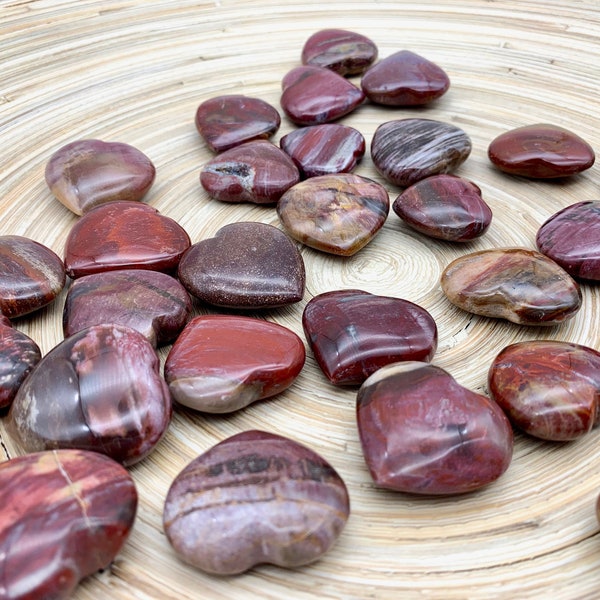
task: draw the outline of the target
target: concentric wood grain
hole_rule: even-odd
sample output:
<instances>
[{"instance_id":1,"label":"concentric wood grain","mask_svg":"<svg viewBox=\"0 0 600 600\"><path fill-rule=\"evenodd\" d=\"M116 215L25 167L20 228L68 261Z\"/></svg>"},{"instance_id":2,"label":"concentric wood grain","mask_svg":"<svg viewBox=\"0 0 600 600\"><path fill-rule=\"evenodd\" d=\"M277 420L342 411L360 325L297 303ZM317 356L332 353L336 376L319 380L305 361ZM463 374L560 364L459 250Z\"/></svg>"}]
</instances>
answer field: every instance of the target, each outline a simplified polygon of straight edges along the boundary
<instances>
[{"instance_id":1,"label":"concentric wood grain","mask_svg":"<svg viewBox=\"0 0 600 600\"><path fill-rule=\"evenodd\" d=\"M300 319L305 303L315 294L345 287L401 297L426 307L437 321L440 337L435 363L452 373L460 383L485 394L487 371L495 355L507 344L528 339L560 339L600 348L600 288L584 284L582 309L574 319L556 328L528 328L470 315L451 305L440 292L439 275L450 261L475 249L516 246L534 248L536 228L558 209L581 200L600 200L600 166L565 182L536 182L507 176L494 169L486 157L488 143L507 129L539 121L568 127L600 151L600 44L600 8L596 0L468 0L426 0L415 2L227 0L203 1L0 0L0 234L25 235L45 244L61 255L68 232L77 218L50 195L43 178L46 161L57 148L77 138L97 138L133 144L152 159L157 169L156 180L145 201L182 224L194 241L211 236L226 223L251 219L280 226L274 208L220 203L209 199L199 184L200 168L213 156L194 130L194 114L199 103L217 94L240 93L259 97L279 108L281 77L299 63L303 42L318 29L335 27L355 30L376 41L381 57L409 48L442 66L453 82L447 94L427 108L407 110L365 104L341 121L361 131L369 144L377 125L387 120L414 116L443 120L463 128L473 140L473 152L457 173L478 183L494 215L489 231L479 240L462 246L428 239L407 228L393 212L375 240L353 257L341 258L302 248L307 270L307 293L300 304L255 315L284 324L303 337ZM166 438L149 458L131 469L140 493L140 508L132 536L110 569L81 583L74 597L78 600L231 599L395 598L444 599L539 598L567 599L600 597L600 538L594 503L600 491L600 430L570 444L550 444L517 435L514 460L502 479L480 492L455 498L417 498L374 489L361 455L354 415L355 392L328 385L310 353L298 381L280 396L228 416L209 416L178 409ZM237 578L208 577L177 560L162 531L162 506L171 480L190 460L220 440L251 427L287 435L321 453L347 481L353 514L336 546L316 564L290 572L266 565ZM37 341L45 353L62 339L61 319L65 291L55 304L14 324ZM382 180L367 155L355 172L385 184L392 201L400 191ZM3 457L14 456L14 447L0 424ZM295 127L285 117L275 141ZM197 302L195 313L212 312Z\"/></svg>"}]
</instances>

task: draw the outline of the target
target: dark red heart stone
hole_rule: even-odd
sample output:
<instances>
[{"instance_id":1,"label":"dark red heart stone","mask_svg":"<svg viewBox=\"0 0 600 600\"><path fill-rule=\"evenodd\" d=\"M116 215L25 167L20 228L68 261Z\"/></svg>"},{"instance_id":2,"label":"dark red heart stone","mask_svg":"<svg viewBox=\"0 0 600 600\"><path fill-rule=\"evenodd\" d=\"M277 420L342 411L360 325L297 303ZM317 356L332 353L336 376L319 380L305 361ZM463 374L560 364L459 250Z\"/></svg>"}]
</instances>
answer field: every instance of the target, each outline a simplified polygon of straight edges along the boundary
<instances>
[{"instance_id":1,"label":"dark red heart stone","mask_svg":"<svg viewBox=\"0 0 600 600\"><path fill-rule=\"evenodd\" d=\"M305 286L305 269L303 260L298 249L292 240L277 227L258 222L240 222L227 225L218 230L215 237L195 243L182 257L178 271L180 281L191 294L212 305L234 308L248 309L271 308L295 303L302 299Z\"/></svg>"},{"instance_id":2,"label":"dark red heart stone","mask_svg":"<svg viewBox=\"0 0 600 600\"><path fill-rule=\"evenodd\" d=\"M93 325L112 323L129 327L140 332L156 347L172 342L182 330L190 317L192 306L190 296L182 285L173 277L160 272L137 269L118 270L88 275L76 280L71 284L65 301L63 313L63 330L66 337Z\"/></svg>"},{"instance_id":3,"label":"dark red heart stone","mask_svg":"<svg viewBox=\"0 0 600 600\"><path fill-rule=\"evenodd\" d=\"M378 104L393 106L418 106L427 104L442 96L450 88L450 79L444 70L434 63L419 55L407 50L403 50L390 55L368 69L362 78L361 83L362 90L371 101Z\"/></svg>"},{"instance_id":4,"label":"dark red heart stone","mask_svg":"<svg viewBox=\"0 0 600 600\"><path fill-rule=\"evenodd\" d=\"M41 358L41 352L39 346L30 337L14 328L7 317L0 315L0 410L10 405L20 386L29 373Z\"/></svg>"},{"instance_id":5,"label":"dark red heart stone","mask_svg":"<svg viewBox=\"0 0 600 600\"><path fill-rule=\"evenodd\" d=\"M196 127L201 136L212 151L217 152L223 151L248 141L258 139L266 139L272 136L280 127L281 117L275 108L261 99L239 95L221 95L205 101L198 106L195 117Z\"/></svg>"},{"instance_id":6,"label":"dark red heart stone","mask_svg":"<svg viewBox=\"0 0 600 600\"><path fill-rule=\"evenodd\" d=\"M397 298L380 296L358 290L340 290L323 293L312 298L304 309L302 321L306 337L321 369L330 382L337 385L359 385L376 370L390 363L409 360L430 361L437 347L437 329L435 321L425 309L409 301Z\"/></svg>"},{"instance_id":7,"label":"dark red heart stone","mask_svg":"<svg viewBox=\"0 0 600 600\"><path fill-rule=\"evenodd\" d=\"M488 374L488 384L490 396L504 411L513 425L531 435L545 440L558 441L574 440L586 434L597 425L600 418L600 352L582 345L552 340L537 340L513 344L503 349L493 361Z\"/></svg>"},{"instance_id":8,"label":"dark red heart stone","mask_svg":"<svg viewBox=\"0 0 600 600\"><path fill-rule=\"evenodd\" d=\"M488 158L498 169L509 174L541 179L556 178L574 175L590 168L595 163L595 154L593 149L586 141L567 129L554 125L541 123L517 128L500 135L492 141L488 148Z\"/></svg>"},{"instance_id":9,"label":"dark red heart stone","mask_svg":"<svg viewBox=\"0 0 600 600\"><path fill-rule=\"evenodd\" d=\"M539 250L560 265L573 277L584 280L595 281L600 281L600 201L586 201L573 204L554 214L541 226L537 233L536 242Z\"/></svg>"},{"instance_id":10,"label":"dark red heart stone","mask_svg":"<svg viewBox=\"0 0 600 600\"><path fill-rule=\"evenodd\" d=\"M364 137L359 131L351 127L339 124L328 123L296 129L281 138L280 143L281 148L291 157L304 177L313 177L322 175L351 172L364 155L366 146Z\"/></svg>"},{"instance_id":11,"label":"dark red heart stone","mask_svg":"<svg viewBox=\"0 0 600 600\"><path fill-rule=\"evenodd\" d=\"M222 413L238 410L256 401L271 397L288 388L298 376L305 362L305 350L301 339L292 331L278 324L244 316L204 315L191 320L176 341L166 359L164 371L169 388L175 400L181 404L203 412Z\"/></svg>"},{"instance_id":12,"label":"dark red heart stone","mask_svg":"<svg viewBox=\"0 0 600 600\"><path fill-rule=\"evenodd\" d=\"M281 106L288 117L295 123L299 125L314 125L333 121L351 112L362 103L365 97L361 90L342 76L328 69L309 66L301 66L294 69L286 74L282 82L283 92L281 98Z\"/></svg>"},{"instance_id":13,"label":"dark red heart stone","mask_svg":"<svg viewBox=\"0 0 600 600\"><path fill-rule=\"evenodd\" d=\"M127 144L118 142L106 142L94 139L74 141L58 149L51 157L45 168L45 179L51 191L60 202L74 213L80 215L100 204L113 201L139 201L151 187L155 177L155 167L148 157L136 148Z\"/></svg>"},{"instance_id":14,"label":"dark red heart stone","mask_svg":"<svg viewBox=\"0 0 600 600\"><path fill-rule=\"evenodd\" d=\"M164 507L163 522L167 538L181 559L205 572L222 575L239 574L259 564L266 563L292 568L311 563L328 551L338 538L348 518L350 509L348 493L344 482L331 465L314 451L294 441L275 434L259 431L245 431L219 443L195 459L179 473L169 489Z\"/></svg>"},{"instance_id":15,"label":"dark red heart stone","mask_svg":"<svg viewBox=\"0 0 600 600\"><path fill-rule=\"evenodd\" d=\"M71 596L80 580L110 565L127 540L135 519L138 499L135 484L128 472L120 465L101 454L76 450L57 450L16 457L0 464L0 571L2 575L0 590L2 600L65 600Z\"/></svg>"},{"instance_id":16,"label":"dark red heart stone","mask_svg":"<svg viewBox=\"0 0 600 600\"><path fill-rule=\"evenodd\" d=\"M21 386L10 408L7 428L25 453L62 448L73 448L100 452L127 466L140 461L153 450L165 433L171 418L171 399L167 385L159 374L159 358L149 342L138 331L118 325L106 324L87 328L64 340L42 358Z\"/></svg>"},{"instance_id":17,"label":"dark red heart stone","mask_svg":"<svg viewBox=\"0 0 600 600\"><path fill-rule=\"evenodd\" d=\"M362 385L357 396L357 421L364 457L373 480L380 487L415 494L444 495L465 493L478 489L498 479L507 469L512 459L513 437L510 423L498 405L489 399L458 384L454 378L441 368L422 362L403 362L385 366L369 377Z\"/></svg>"},{"instance_id":18,"label":"dark red heart stone","mask_svg":"<svg viewBox=\"0 0 600 600\"><path fill-rule=\"evenodd\" d=\"M480 188L472 182L452 175L441 174L429 177L414 184L397 197L392 206L393 210L404 222L417 231L434 238L457 242L464 242L472 240L482 235L487 231L492 219L492 211L482 198Z\"/></svg>"},{"instance_id":19,"label":"dark red heart stone","mask_svg":"<svg viewBox=\"0 0 600 600\"><path fill-rule=\"evenodd\" d=\"M468 157L472 147L470 139L462 129L450 124L429 119L410 118L385 122L377 128L371 142L371 157L378 172L388 181L401 187L408 187L420 180L433 175L452 172L460 166Z\"/></svg>"},{"instance_id":20,"label":"dark red heart stone","mask_svg":"<svg viewBox=\"0 0 600 600\"><path fill-rule=\"evenodd\" d=\"M63 262L52 250L41 244L26 237L14 235L0 236L0 313L9 318L16 318L33 312L53 302L63 288L66 282L65 269Z\"/></svg>"},{"instance_id":21,"label":"dark red heart stone","mask_svg":"<svg viewBox=\"0 0 600 600\"><path fill-rule=\"evenodd\" d=\"M214 158L205 165L200 176L200 183L210 196L224 202L248 202L258 204L271 204L277 202L281 195L300 180L299 170L288 154L267 140L258 140L245 143L225 151Z\"/></svg>"},{"instance_id":22,"label":"dark red heart stone","mask_svg":"<svg viewBox=\"0 0 600 600\"><path fill-rule=\"evenodd\" d=\"M357 33L340 29L324 29L313 34L306 41L302 50L301 60L303 65L310 65L329 69L343 76L356 75L363 73L377 58L378 50L374 42L365 36Z\"/></svg>"},{"instance_id":23,"label":"dark red heart stone","mask_svg":"<svg viewBox=\"0 0 600 600\"><path fill-rule=\"evenodd\" d=\"M72 279L95 273L123 269L143 269L167 272L175 272L182 254L190 247L190 238L183 228L174 220L161 214L153 207L137 202L112 202L94 208L81 217L72 228L65 244L65 264L67 273Z\"/></svg>"}]
</instances>

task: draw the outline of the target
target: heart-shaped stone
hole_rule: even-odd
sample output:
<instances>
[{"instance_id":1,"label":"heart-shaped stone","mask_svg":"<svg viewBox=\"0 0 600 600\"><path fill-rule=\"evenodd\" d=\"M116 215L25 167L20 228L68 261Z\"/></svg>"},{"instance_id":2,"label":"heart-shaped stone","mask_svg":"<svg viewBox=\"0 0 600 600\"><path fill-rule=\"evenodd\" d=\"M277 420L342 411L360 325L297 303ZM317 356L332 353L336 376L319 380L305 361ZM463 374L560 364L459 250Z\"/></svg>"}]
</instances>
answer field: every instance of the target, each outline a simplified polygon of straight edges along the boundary
<instances>
[{"instance_id":1,"label":"heart-shaped stone","mask_svg":"<svg viewBox=\"0 0 600 600\"><path fill-rule=\"evenodd\" d=\"M311 178L292 187L282 196L277 206L278 215L287 232L295 239L309 246L322 251L343 256L353 255L370 242L386 221L389 210L389 197L386 189L375 181L357 175L340 173L335 175L325 175Z\"/></svg>"},{"instance_id":2,"label":"heart-shaped stone","mask_svg":"<svg viewBox=\"0 0 600 600\"><path fill-rule=\"evenodd\" d=\"M303 260L294 242L277 227L257 222L240 222L223 226L213 238L203 240L193 245L182 257L178 271L180 281L191 294L212 305L235 308L249 309L277 307L301 301L305 286L305 269Z\"/></svg>"},{"instance_id":3,"label":"heart-shaped stone","mask_svg":"<svg viewBox=\"0 0 600 600\"><path fill-rule=\"evenodd\" d=\"M430 361L437 347L437 328L434 320L425 309L409 301L397 298L381 296L358 290L341 290L323 293L311 299L304 309L302 322L307 339L322 371L334 385L360 385L369 376L384 365L399 361Z\"/></svg>"},{"instance_id":4,"label":"heart-shaped stone","mask_svg":"<svg viewBox=\"0 0 600 600\"><path fill-rule=\"evenodd\" d=\"M190 246L190 238L183 228L174 220L161 214L153 207L136 202L112 202L94 208L79 219L71 229L65 245L65 265L67 273L71 278L112 270L127 269L141 269L174 272L182 255Z\"/></svg>"},{"instance_id":5,"label":"heart-shaped stone","mask_svg":"<svg viewBox=\"0 0 600 600\"><path fill-rule=\"evenodd\" d=\"M510 424L500 407L488 398L462 386L447 372L436 366L420 362L402 362L383 367L368 378L361 387L357 396L357 421L363 453L372 478L378 486L408 493L446 495L473 491L494 481L504 473L511 462L513 446L513 436Z\"/></svg>"},{"instance_id":6,"label":"heart-shaped stone","mask_svg":"<svg viewBox=\"0 0 600 600\"><path fill-rule=\"evenodd\" d=\"M127 144L118 142L106 142L94 139L77 140L64 146L52 155L45 169L45 179L51 191L59 201L78 216L101 204L114 201L139 201L151 187L155 177L155 167L148 157L136 148Z\"/></svg>"}]
</instances>

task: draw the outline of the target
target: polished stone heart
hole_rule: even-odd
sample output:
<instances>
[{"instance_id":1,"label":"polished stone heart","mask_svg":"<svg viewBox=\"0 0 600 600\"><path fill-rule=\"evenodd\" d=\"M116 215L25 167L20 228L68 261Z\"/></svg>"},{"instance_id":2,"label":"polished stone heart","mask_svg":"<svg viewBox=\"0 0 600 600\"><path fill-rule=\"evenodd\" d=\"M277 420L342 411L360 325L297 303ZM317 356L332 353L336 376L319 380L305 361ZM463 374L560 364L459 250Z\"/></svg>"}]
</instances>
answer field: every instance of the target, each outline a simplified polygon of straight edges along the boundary
<instances>
[{"instance_id":1,"label":"polished stone heart","mask_svg":"<svg viewBox=\"0 0 600 600\"><path fill-rule=\"evenodd\" d=\"M65 206L77 215L81 215L97 205L113 201L136 201L141 200L153 183L155 176L155 167L148 157L136 148L127 144L118 142L106 142L94 139L85 139L70 143L58 149L51 157L46 166L45 177L48 186L57 199Z\"/></svg>"},{"instance_id":2,"label":"polished stone heart","mask_svg":"<svg viewBox=\"0 0 600 600\"><path fill-rule=\"evenodd\" d=\"M191 320L176 341L166 359L164 371L166 380L174 399L181 404L203 412L222 413L238 410L256 401L271 397L288 388L299 375L305 360L305 350L301 339L292 331L278 324L244 316L204 315Z\"/></svg>"},{"instance_id":3,"label":"polished stone heart","mask_svg":"<svg viewBox=\"0 0 600 600\"><path fill-rule=\"evenodd\" d=\"M215 152L221 152L245 142L257 139L266 139L272 136L280 127L281 118L277 110L266 102L260 99L237 94L238 95L223 95L208 99L198 106L195 117L195 122L197 130L210 149Z\"/></svg>"},{"instance_id":4,"label":"polished stone heart","mask_svg":"<svg viewBox=\"0 0 600 600\"><path fill-rule=\"evenodd\" d=\"M450 79L444 70L436 64L417 54L407 50L403 50L390 55L368 69L361 79L361 87L368 99L377 104L393 106L418 106L427 104L442 96L450 88Z\"/></svg>"},{"instance_id":5,"label":"polished stone heart","mask_svg":"<svg viewBox=\"0 0 600 600\"><path fill-rule=\"evenodd\" d=\"M148 455L163 437L171 418L171 400L167 385L159 374L159 358L149 342L137 331L119 325L105 324L82 330L57 345L36 365L20 388L11 406L8 418L7 428L19 446L26 452L65 448L74 448L100 452L127 466L136 463Z\"/></svg>"},{"instance_id":6,"label":"polished stone heart","mask_svg":"<svg viewBox=\"0 0 600 600\"><path fill-rule=\"evenodd\" d=\"M389 211L389 196L384 187L372 180L353 174L338 174L313 177L294 186L282 196L277 206L278 215L287 232L295 239L313 248L333 254L345 256L353 255L369 243L384 224Z\"/></svg>"},{"instance_id":7,"label":"polished stone heart","mask_svg":"<svg viewBox=\"0 0 600 600\"><path fill-rule=\"evenodd\" d=\"M33 312L53 302L63 288L66 280L64 264L60 258L49 248L29 238L15 235L0 236L0 313L9 318L16 318Z\"/></svg>"},{"instance_id":8,"label":"polished stone heart","mask_svg":"<svg viewBox=\"0 0 600 600\"><path fill-rule=\"evenodd\" d=\"M66 337L93 325L112 323L129 327L142 333L154 347L163 345L173 341L184 327L190 316L192 308L190 296L182 285L173 277L160 272L137 269L128 269L88 275L76 280L71 284L65 301L63 313L63 330Z\"/></svg>"},{"instance_id":9,"label":"polished stone heart","mask_svg":"<svg viewBox=\"0 0 600 600\"><path fill-rule=\"evenodd\" d=\"M300 180L300 175L297 167L288 155L278 147L265 140L258 140L245 143L225 151L214 158L203 167L200 176L201 184L211 197L226 202L248 202L258 204L271 204L277 202L281 195Z\"/></svg>"},{"instance_id":10,"label":"polished stone heart","mask_svg":"<svg viewBox=\"0 0 600 600\"><path fill-rule=\"evenodd\" d=\"M429 119L409 118L385 122L377 128L371 142L371 155L375 168L387 181L402 187L407 187L426 177L442 173L454 172L468 157L472 147L470 138L462 129L450 124Z\"/></svg>"},{"instance_id":11,"label":"polished stone heart","mask_svg":"<svg viewBox=\"0 0 600 600\"><path fill-rule=\"evenodd\" d=\"M513 437L510 423L500 408L489 399L462 386L449 374L441 368L423 362L403 362L389 365L378 370L363 383L357 395L357 422L364 458L374 482L380 487L416 494L446 495L470 492L497 480L507 469L512 459Z\"/></svg>"},{"instance_id":12,"label":"polished stone heart","mask_svg":"<svg viewBox=\"0 0 600 600\"><path fill-rule=\"evenodd\" d=\"M302 320L305 334L319 366L331 383L339 385L359 385L376 370L390 363L401 361L430 361L437 347L437 329L435 321L425 309L409 301L397 298L374 295L360 290L340 290L323 293L312 298L305 307Z\"/></svg>"},{"instance_id":13,"label":"polished stone heart","mask_svg":"<svg viewBox=\"0 0 600 600\"><path fill-rule=\"evenodd\" d=\"M366 146L364 137L358 130L344 125L329 123L296 129L281 138L280 145L285 152L290 155L304 177L313 177L321 175L349 172L353 170L357 163L364 155Z\"/></svg>"},{"instance_id":14,"label":"polished stone heart","mask_svg":"<svg viewBox=\"0 0 600 600\"><path fill-rule=\"evenodd\" d=\"M153 207L136 202L113 202L95 207L79 219L71 229L65 245L65 263L67 274L72 278L107 271L132 268L170 272L174 272L184 251L190 247L190 238L183 228L174 220L161 214Z\"/></svg>"},{"instance_id":15,"label":"polished stone heart","mask_svg":"<svg viewBox=\"0 0 600 600\"><path fill-rule=\"evenodd\" d=\"M539 250L560 265L572 276L579 279L593 281L600 281L600 201L586 201L573 204L552 215L540 228L537 233L536 242Z\"/></svg>"},{"instance_id":16,"label":"polished stone heart","mask_svg":"<svg viewBox=\"0 0 600 600\"><path fill-rule=\"evenodd\" d=\"M102 569L108 568L127 540L135 519L138 499L135 484L131 476L121 465L98 453L75 450L59 450L25 455L10 459L0 464L0 552L2 579L0 585L1 597L6 600L63 599L70 598L80 580Z\"/></svg>"},{"instance_id":17,"label":"polished stone heart","mask_svg":"<svg viewBox=\"0 0 600 600\"><path fill-rule=\"evenodd\" d=\"M14 328L7 317L0 315L0 410L10 405L23 381L41 358L41 351L36 342L28 336Z\"/></svg>"},{"instance_id":18,"label":"polished stone heart","mask_svg":"<svg viewBox=\"0 0 600 600\"><path fill-rule=\"evenodd\" d=\"M281 106L288 117L295 123L299 125L312 125L326 123L337 119L353 111L365 99L364 92L340 75L328 69L310 66L301 66L294 69L286 74L282 83L283 92L280 100Z\"/></svg>"},{"instance_id":19,"label":"polished stone heart","mask_svg":"<svg viewBox=\"0 0 600 600\"><path fill-rule=\"evenodd\" d=\"M484 250L465 255L451 262L442 273L441 286L448 299L462 309L475 314L503 319L523 325L555 325L573 317L581 306L582 298L579 286L559 265L539 252L520 248Z\"/></svg>"},{"instance_id":20,"label":"polished stone heart","mask_svg":"<svg viewBox=\"0 0 600 600\"><path fill-rule=\"evenodd\" d=\"M570 176L581 172L591 167L595 160L594 150L586 141L567 129L554 125L542 123L520 127L504 133L495 138L488 147L488 157L497 168L506 173L531 178L543 179Z\"/></svg>"},{"instance_id":21,"label":"polished stone heart","mask_svg":"<svg viewBox=\"0 0 600 600\"><path fill-rule=\"evenodd\" d=\"M223 226L213 238L203 240L193 245L181 259L178 272L180 281L191 294L212 305L235 308L249 309L278 307L298 302L303 298L305 283L305 269L303 260L294 242L284 233L274 226L257 222L240 222Z\"/></svg>"},{"instance_id":22,"label":"polished stone heart","mask_svg":"<svg viewBox=\"0 0 600 600\"><path fill-rule=\"evenodd\" d=\"M340 29L325 29L316 32L307 39L303 47L301 58L302 64L326 68L345 76L362 74L377 58L378 50L374 42L365 36L358 33Z\"/></svg>"},{"instance_id":23,"label":"polished stone heart","mask_svg":"<svg viewBox=\"0 0 600 600\"><path fill-rule=\"evenodd\" d=\"M490 396L504 411L515 426L533 436L547 440L564 441L576 439L586 434L597 425L600 418L600 352L578 344L552 340L537 340L513 344L503 349L494 360L488 373L488 385Z\"/></svg>"},{"instance_id":24,"label":"polished stone heart","mask_svg":"<svg viewBox=\"0 0 600 600\"><path fill-rule=\"evenodd\" d=\"M429 177L414 184L397 197L392 206L393 210L404 222L417 231L434 238L450 241L463 242L472 240L486 233L492 219L492 211L482 198L480 188L472 182L452 175L442 174Z\"/></svg>"},{"instance_id":25,"label":"polished stone heart","mask_svg":"<svg viewBox=\"0 0 600 600\"><path fill-rule=\"evenodd\" d=\"M292 568L311 563L325 553L337 540L348 518L350 509L348 493L344 482L328 462L312 450L292 440L270 433L252 430L240 433L222 441L195 459L177 475L167 494L163 514L164 529L167 537L180 559L205 572L222 575L239 574L262 562Z\"/></svg>"}]
</instances>

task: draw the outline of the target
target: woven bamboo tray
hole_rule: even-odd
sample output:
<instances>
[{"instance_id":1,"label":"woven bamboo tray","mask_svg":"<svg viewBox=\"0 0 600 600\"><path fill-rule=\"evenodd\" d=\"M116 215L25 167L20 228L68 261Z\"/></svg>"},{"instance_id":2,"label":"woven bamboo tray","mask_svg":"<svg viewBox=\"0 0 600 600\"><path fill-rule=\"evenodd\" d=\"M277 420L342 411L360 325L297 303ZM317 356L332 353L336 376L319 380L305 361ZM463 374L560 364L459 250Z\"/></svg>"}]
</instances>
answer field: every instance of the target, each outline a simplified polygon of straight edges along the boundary
<instances>
[{"instance_id":1,"label":"woven bamboo tray","mask_svg":"<svg viewBox=\"0 0 600 600\"><path fill-rule=\"evenodd\" d=\"M474 250L506 246L534 247L535 233L544 220L561 208L581 200L600 200L600 166L566 182L537 182L506 176L495 170L485 156L489 142L506 129L537 122L555 123L575 131L600 151L600 7L597 0L467 0L280 2L265 0L178 1L0 0L0 234L26 235L62 254L66 236L77 218L52 197L42 177L47 159L58 147L75 139L90 138L127 142L145 152L158 168L156 182L144 201L178 221L195 241L211 236L224 224L245 219L279 225L275 209L248 205L228 205L209 199L199 184L200 168L212 155L196 133L193 120L197 104L217 94L238 93L259 97L279 108L281 77L297 64L306 37L322 28L337 27L364 33L377 43L381 57L408 48L440 64L452 78L451 90L433 106L416 110L392 109L366 104L341 121L362 131L368 143L380 122L417 115L450 122L462 127L472 138L474 151L457 173L478 183L495 216L487 235L475 242L461 246L430 240L408 229L393 212L374 241L352 258L341 258L302 248L308 276L305 298L299 305L254 315L284 324L303 337L300 314L310 297L332 289L355 288L408 299L426 308L437 321L440 337L434 363L448 370L464 385L485 394L487 370L496 354L510 342L556 338L600 348L599 287L583 285L583 308L573 320L554 328L527 328L470 315L450 305L439 288L440 271L453 259ZM600 598L600 538L594 505L600 490L600 430L572 444L551 444L517 435L513 463L501 479L480 492L453 498L422 498L377 490L371 482L360 451L354 415L355 390L336 389L325 380L309 351L306 366L296 383L279 397L228 416L208 416L178 409L166 437L151 456L131 470L140 494L139 514L129 541L109 569L84 581L73 596L78 600L390 598L449 599ZM310 446L332 463L348 484L352 506L350 520L334 548L314 565L291 571L265 565L235 578L209 577L178 561L161 530L162 505L171 480L190 460L227 436L253 427L280 433ZM52 306L14 324L48 351L61 340L63 294ZM367 155L355 172L385 184L393 201L399 190L381 180ZM2 460L17 454L10 440L0 428ZM285 118L274 142L295 126ZM196 314L211 312L197 303ZM168 347L159 351L164 362Z\"/></svg>"}]
</instances>

